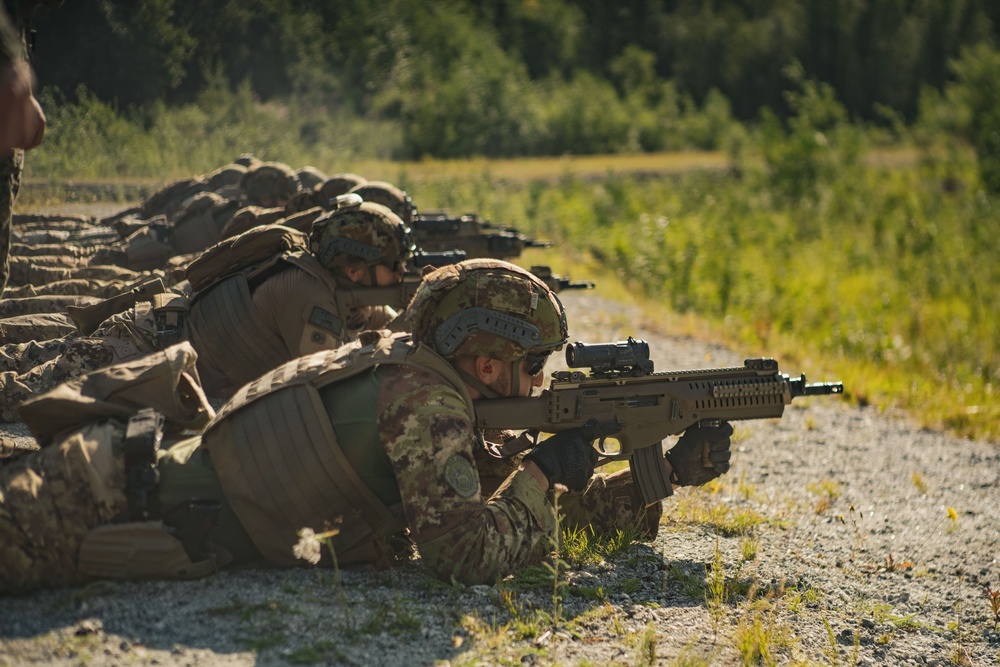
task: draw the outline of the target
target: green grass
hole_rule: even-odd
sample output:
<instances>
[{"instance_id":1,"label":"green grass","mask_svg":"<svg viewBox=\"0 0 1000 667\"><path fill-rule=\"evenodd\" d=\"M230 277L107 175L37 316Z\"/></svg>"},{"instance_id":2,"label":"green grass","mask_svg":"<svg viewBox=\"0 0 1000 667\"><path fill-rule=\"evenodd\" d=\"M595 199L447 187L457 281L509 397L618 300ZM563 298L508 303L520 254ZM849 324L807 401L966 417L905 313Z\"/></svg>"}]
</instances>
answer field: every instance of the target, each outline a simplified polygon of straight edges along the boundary
<instances>
[{"instance_id":1,"label":"green grass","mask_svg":"<svg viewBox=\"0 0 1000 667\"><path fill-rule=\"evenodd\" d=\"M775 356L793 376L806 371L810 380L841 379L853 401L888 408L904 408L926 425L984 439L1000 440L1000 403L995 396L1000 373L1000 321L992 315L1000 301L999 235L987 231L1000 229L1000 207L983 193L945 191L931 173L919 167L880 169L858 167L808 199L790 201L769 192L764 178L735 178L715 172L697 172L655 179L611 175L595 182L569 176L556 184L524 184L483 179L444 183L412 181L410 188L419 202L478 212L556 242L556 249L532 255L531 262L557 264L561 255L575 277L596 278L600 289L635 294L648 313L646 324L723 340L746 356Z\"/></svg>"},{"instance_id":2,"label":"green grass","mask_svg":"<svg viewBox=\"0 0 1000 667\"><path fill-rule=\"evenodd\" d=\"M843 381L849 399L887 409L903 408L925 425L972 437L1000 441L1000 317L1000 200L982 191L973 155L959 146L945 155L896 150L908 159L859 159L865 148L860 129L845 125L812 128L804 110L785 133L764 126L748 135L739 155L689 154L394 163L382 159L397 129L334 118L316 119L292 109L256 105L243 90L227 95L207 94L197 107L123 112L88 98L75 108L49 104L50 130L43 145L28 155L21 208L73 197L73 191L45 189L41 181L103 181L97 196L120 199L168 180L211 171L244 151L299 167L309 163L329 173L348 170L405 187L420 208L472 212L554 242L554 248L527 252L518 262L551 264L555 271L598 281L598 293L639 303L645 312L643 323L668 333L687 333L722 341L746 356L775 356L786 373ZM799 107L824 103L804 92ZM304 127L324 141L305 141Z\"/></svg>"}]
</instances>

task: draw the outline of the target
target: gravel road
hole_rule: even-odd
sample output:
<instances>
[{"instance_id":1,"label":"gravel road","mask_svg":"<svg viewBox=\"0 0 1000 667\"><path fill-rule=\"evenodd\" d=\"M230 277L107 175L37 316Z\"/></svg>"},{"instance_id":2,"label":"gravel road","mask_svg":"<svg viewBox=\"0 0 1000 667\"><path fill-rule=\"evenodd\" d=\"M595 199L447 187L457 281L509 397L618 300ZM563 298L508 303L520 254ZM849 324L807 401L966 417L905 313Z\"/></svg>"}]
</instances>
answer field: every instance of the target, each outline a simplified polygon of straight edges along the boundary
<instances>
[{"instance_id":1,"label":"gravel road","mask_svg":"<svg viewBox=\"0 0 1000 667\"><path fill-rule=\"evenodd\" d=\"M717 488L682 490L666 501L665 519L655 543L635 545L603 562L571 568L569 592L555 608L551 585L536 587L527 577L498 586L445 586L425 575L417 561L389 571L345 570L339 583L331 574L311 569L226 571L197 582L109 582L0 600L0 664L105 665L281 665L285 664L420 665L518 664L523 665L730 665L755 664L864 665L1000 665L1000 634L983 586L1000 588L999 447L918 428L911 422L836 396L797 400L782 419L737 423L732 470ZM563 293L574 339L598 343L632 336L648 341L658 370L741 365L743 354L702 341L663 335L664 323L596 292ZM3 432L24 437L23 425L7 425ZM794 375L811 369L782 368Z\"/></svg>"}]
</instances>

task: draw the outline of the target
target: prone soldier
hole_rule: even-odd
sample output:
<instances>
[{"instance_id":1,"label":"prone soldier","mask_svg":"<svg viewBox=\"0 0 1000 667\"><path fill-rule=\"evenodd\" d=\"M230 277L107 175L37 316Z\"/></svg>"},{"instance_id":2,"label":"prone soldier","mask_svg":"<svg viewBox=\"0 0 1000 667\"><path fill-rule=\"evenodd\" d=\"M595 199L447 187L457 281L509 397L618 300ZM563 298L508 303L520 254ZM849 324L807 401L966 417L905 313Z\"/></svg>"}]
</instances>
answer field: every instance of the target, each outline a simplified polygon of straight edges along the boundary
<instances>
[{"instance_id":1,"label":"prone soldier","mask_svg":"<svg viewBox=\"0 0 1000 667\"><path fill-rule=\"evenodd\" d=\"M385 566L418 550L422 562L433 576L466 584L491 583L545 556L558 536L553 492L559 484L569 489L558 500L564 526L590 525L597 533L633 526L647 540L657 534L662 502L644 503L629 470L595 475L594 433L581 427L545 439L524 456L503 460L476 427L474 399L528 396L541 382L546 358L569 340L563 305L540 279L513 265L497 260L470 260L429 273L405 312L414 334L366 332L354 343L294 360L245 385L218 413L203 434L161 449L157 413L127 405L98 424L83 421L74 431L40 417L76 391L104 386L106 396L125 397L126 393L89 378L25 404L29 423L44 447L0 468L0 577L0 594L83 582L92 577L179 578L200 576L228 563L293 566L299 557L330 563L315 536L327 531L339 563ZM666 456L683 484L702 484L729 470L731 426L725 424L686 431ZM183 368L184 343L158 354L172 355L171 368ZM496 483L482 472L499 464L507 471ZM185 395L195 410L199 393L188 386ZM76 511L44 511L65 506Z\"/></svg>"},{"instance_id":2,"label":"prone soldier","mask_svg":"<svg viewBox=\"0 0 1000 667\"><path fill-rule=\"evenodd\" d=\"M209 251L188 268L193 292L191 296L171 290L141 301L105 319L92 333L0 346L0 385L3 389L0 420L17 421L17 406L30 396L50 389L64 381L106 366L140 357L182 340L189 340L199 355L198 369L206 392L214 396L226 396L241 385L288 360L318 350L334 348L353 339L364 329L385 327L396 315L388 306L343 307L337 297L338 289L393 286L402 280L403 266L415 249L408 228L388 209L368 202L336 209L314 225L311 240L295 230L279 228L279 246L265 245L266 257L254 256L251 264L233 266L226 261L227 253Z\"/></svg>"}]
</instances>

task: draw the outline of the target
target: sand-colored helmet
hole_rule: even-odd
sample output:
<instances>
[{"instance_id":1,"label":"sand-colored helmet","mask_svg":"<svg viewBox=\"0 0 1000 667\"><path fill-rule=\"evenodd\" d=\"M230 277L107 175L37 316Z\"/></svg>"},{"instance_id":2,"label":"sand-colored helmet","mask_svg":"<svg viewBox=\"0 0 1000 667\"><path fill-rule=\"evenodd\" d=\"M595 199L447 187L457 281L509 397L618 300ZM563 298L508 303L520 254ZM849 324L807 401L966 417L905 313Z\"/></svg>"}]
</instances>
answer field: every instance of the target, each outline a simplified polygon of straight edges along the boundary
<instances>
[{"instance_id":1,"label":"sand-colored helmet","mask_svg":"<svg viewBox=\"0 0 1000 667\"><path fill-rule=\"evenodd\" d=\"M368 182L365 178L357 174L344 172L332 175L318 188L321 194L329 201L347 193L356 186L364 184Z\"/></svg>"},{"instance_id":2,"label":"sand-colored helmet","mask_svg":"<svg viewBox=\"0 0 1000 667\"><path fill-rule=\"evenodd\" d=\"M288 200L284 206L284 210L290 214L298 213L318 206L329 209L327 200L320 194L318 190L312 190L306 189L296 193Z\"/></svg>"},{"instance_id":3,"label":"sand-colored helmet","mask_svg":"<svg viewBox=\"0 0 1000 667\"><path fill-rule=\"evenodd\" d=\"M297 175L304 190L314 190L328 179L327 175L315 167L311 166L305 166L298 170Z\"/></svg>"},{"instance_id":4,"label":"sand-colored helmet","mask_svg":"<svg viewBox=\"0 0 1000 667\"><path fill-rule=\"evenodd\" d=\"M549 352L561 349L568 339L568 329L564 307L553 292L537 277L511 263L494 259L471 259L437 269L425 276L404 314L417 341L429 346L446 358L469 355L513 362L525 358L528 354Z\"/></svg>"},{"instance_id":5,"label":"sand-colored helmet","mask_svg":"<svg viewBox=\"0 0 1000 667\"><path fill-rule=\"evenodd\" d=\"M404 262L410 258L415 250L415 243L410 229L389 208L349 195L345 195L337 199L337 208L317 219L313 224L310 236L310 249L323 265L331 269L352 266L367 266L384 265L396 271L402 270Z\"/></svg>"},{"instance_id":6,"label":"sand-colored helmet","mask_svg":"<svg viewBox=\"0 0 1000 667\"><path fill-rule=\"evenodd\" d=\"M240 165L249 169L256 167L263 163L261 160L250 153L243 153L233 160L233 163Z\"/></svg>"},{"instance_id":7,"label":"sand-colored helmet","mask_svg":"<svg viewBox=\"0 0 1000 667\"><path fill-rule=\"evenodd\" d=\"M417 214L417 210L408 194L402 190L389 183L381 181L370 181L352 188L350 192L361 196L363 200L378 203L389 208L407 224L411 225Z\"/></svg>"},{"instance_id":8,"label":"sand-colored helmet","mask_svg":"<svg viewBox=\"0 0 1000 667\"><path fill-rule=\"evenodd\" d=\"M213 191L217 191L222 188L228 186L239 185L248 170L245 166L235 163L231 163L222 167L208 175L208 186Z\"/></svg>"},{"instance_id":9,"label":"sand-colored helmet","mask_svg":"<svg viewBox=\"0 0 1000 667\"><path fill-rule=\"evenodd\" d=\"M248 169L241 182L241 186L246 194L248 202L252 205L269 206L283 206L289 198L301 189L301 184L294 170L286 164L277 162L266 162Z\"/></svg>"}]
</instances>

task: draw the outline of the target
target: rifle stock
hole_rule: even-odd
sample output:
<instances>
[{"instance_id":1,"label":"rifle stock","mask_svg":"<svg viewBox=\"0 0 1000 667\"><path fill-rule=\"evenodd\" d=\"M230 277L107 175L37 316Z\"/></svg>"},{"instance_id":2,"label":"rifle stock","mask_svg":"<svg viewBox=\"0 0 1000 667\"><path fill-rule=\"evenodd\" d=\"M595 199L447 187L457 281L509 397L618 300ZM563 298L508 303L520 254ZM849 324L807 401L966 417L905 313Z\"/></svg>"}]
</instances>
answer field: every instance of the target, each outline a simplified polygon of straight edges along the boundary
<instances>
[{"instance_id":1,"label":"rifle stock","mask_svg":"<svg viewBox=\"0 0 1000 667\"><path fill-rule=\"evenodd\" d=\"M416 291L422 280L421 276L406 275L401 283L388 286L377 286L345 285L338 286L335 295L339 311L346 314L350 309L371 306L388 306L398 311L406 307Z\"/></svg>"},{"instance_id":2,"label":"rifle stock","mask_svg":"<svg viewBox=\"0 0 1000 667\"><path fill-rule=\"evenodd\" d=\"M383 305L391 307L398 311L406 308L422 281L422 275L411 273L404 275L402 282L395 285L374 287L351 284L338 285L336 292L336 300L341 313L345 313L352 308ZM590 289L595 285L591 282L583 283L575 283L557 276L553 276L550 268L546 266L531 266L531 272L540 278L555 292L565 289ZM464 260L465 254L456 250L439 253L426 253L421 255L423 264L417 264L422 267L441 267Z\"/></svg>"},{"instance_id":3,"label":"rifle stock","mask_svg":"<svg viewBox=\"0 0 1000 667\"><path fill-rule=\"evenodd\" d=\"M595 445L602 457L599 465L615 460L630 460L633 473L644 499L649 503L670 495L669 476L665 467L661 441L668 436L677 435L694 426L722 421L780 418L786 405L801 396L844 393L842 383L807 384L804 375L794 379L780 372L776 360L765 358L747 359L742 367L654 372L650 362L619 365L599 354L590 358L603 360L587 374L579 371L553 372L551 386L536 397L483 400L475 401L477 426L482 429L492 428L554 433L581 427L595 420L605 432L615 432L616 446L605 438ZM625 355L633 363L637 347L646 343L631 339L622 342L591 346L612 355ZM567 349L567 363L574 366L573 356L582 357L583 344L573 343Z\"/></svg>"},{"instance_id":4,"label":"rifle stock","mask_svg":"<svg viewBox=\"0 0 1000 667\"><path fill-rule=\"evenodd\" d=\"M116 296L88 306L67 306L66 310L82 336L90 336L107 318L131 308L137 303L143 301L151 301L155 295L167 291L160 277L151 277L143 281L134 287Z\"/></svg>"}]
</instances>

